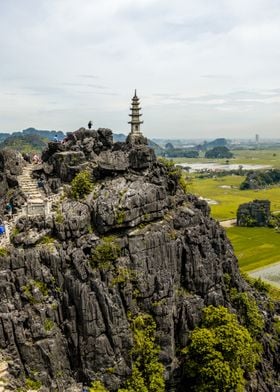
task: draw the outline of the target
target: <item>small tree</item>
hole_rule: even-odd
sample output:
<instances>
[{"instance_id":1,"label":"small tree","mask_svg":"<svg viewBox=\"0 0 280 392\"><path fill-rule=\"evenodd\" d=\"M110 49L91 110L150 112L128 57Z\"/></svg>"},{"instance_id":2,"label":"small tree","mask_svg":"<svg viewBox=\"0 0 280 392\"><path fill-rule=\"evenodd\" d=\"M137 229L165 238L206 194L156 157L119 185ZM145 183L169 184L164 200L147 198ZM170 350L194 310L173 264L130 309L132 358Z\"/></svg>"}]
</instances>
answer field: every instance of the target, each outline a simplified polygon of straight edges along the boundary
<instances>
[{"instance_id":1,"label":"small tree","mask_svg":"<svg viewBox=\"0 0 280 392\"><path fill-rule=\"evenodd\" d=\"M77 174L71 183L71 194L74 199L80 199L84 197L92 191L93 187L93 182L92 184L90 173L86 170L84 170Z\"/></svg>"},{"instance_id":2,"label":"small tree","mask_svg":"<svg viewBox=\"0 0 280 392\"><path fill-rule=\"evenodd\" d=\"M92 382L91 386L89 390L89 392L108 392L108 390L106 389L101 381L95 380L97 381Z\"/></svg>"},{"instance_id":3,"label":"small tree","mask_svg":"<svg viewBox=\"0 0 280 392\"><path fill-rule=\"evenodd\" d=\"M234 391L243 391L245 383L244 377L244 373L253 371L256 364L259 360L258 350L258 346L251 336L248 330L239 323L236 316L232 314L225 308L221 306L217 308L210 306L204 309L204 315L201 327L196 328L192 333L189 345L183 351L186 356L185 365L186 378L191 386L190 391L208 392L217 391L229 392Z\"/></svg>"},{"instance_id":4,"label":"small tree","mask_svg":"<svg viewBox=\"0 0 280 392\"><path fill-rule=\"evenodd\" d=\"M159 352L159 347L156 345L155 340L156 325L152 317L147 314L140 314L132 320L132 326L134 345L131 352L133 364L132 367L132 373L126 382L125 389L119 389L118 392L165 392L164 371L164 366L160 363L158 358Z\"/></svg>"}]
</instances>

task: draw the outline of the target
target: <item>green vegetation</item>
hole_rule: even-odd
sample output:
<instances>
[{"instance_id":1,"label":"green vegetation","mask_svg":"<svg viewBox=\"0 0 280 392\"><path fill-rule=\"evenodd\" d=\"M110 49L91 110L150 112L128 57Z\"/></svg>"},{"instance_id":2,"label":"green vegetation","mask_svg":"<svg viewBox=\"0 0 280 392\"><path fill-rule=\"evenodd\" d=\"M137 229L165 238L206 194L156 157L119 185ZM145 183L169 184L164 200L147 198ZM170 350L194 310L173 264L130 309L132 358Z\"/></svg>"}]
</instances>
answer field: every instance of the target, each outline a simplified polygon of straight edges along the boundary
<instances>
[{"instance_id":1,"label":"green vegetation","mask_svg":"<svg viewBox=\"0 0 280 392\"><path fill-rule=\"evenodd\" d=\"M129 282L133 279L135 279L136 275L135 271L132 270L125 267L118 267L115 272L114 274L114 278L112 280L111 285L114 286L117 284L125 284Z\"/></svg>"},{"instance_id":2,"label":"green vegetation","mask_svg":"<svg viewBox=\"0 0 280 392\"><path fill-rule=\"evenodd\" d=\"M29 378L26 378L25 381L25 385L28 390L30 389L31 390L38 390L40 389L42 385L40 381Z\"/></svg>"},{"instance_id":3,"label":"green vegetation","mask_svg":"<svg viewBox=\"0 0 280 392\"><path fill-rule=\"evenodd\" d=\"M64 217L61 210L59 209L57 209L55 216L55 222L59 224L62 224L64 221Z\"/></svg>"},{"instance_id":4,"label":"green vegetation","mask_svg":"<svg viewBox=\"0 0 280 392\"><path fill-rule=\"evenodd\" d=\"M155 343L156 324L151 316L147 314L140 314L131 321L132 332L133 330L134 345L131 352L133 364L132 367L132 373L125 384L125 388L121 388L118 392L165 392L164 373L164 366L158 361L159 348Z\"/></svg>"},{"instance_id":5,"label":"green vegetation","mask_svg":"<svg viewBox=\"0 0 280 392\"><path fill-rule=\"evenodd\" d=\"M95 381L91 383L91 388L90 386L89 392L108 392L108 391L104 386L101 381L97 381L99 380Z\"/></svg>"},{"instance_id":6,"label":"green vegetation","mask_svg":"<svg viewBox=\"0 0 280 392\"><path fill-rule=\"evenodd\" d=\"M53 320L49 318L46 318L44 322L44 327L45 331L49 332L50 331L54 328L55 324Z\"/></svg>"},{"instance_id":7,"label":"green vegetation","mask_svg":"<svg viewBox=\"0 0 280 392\"><path fill-rule=\"evenodd\" d=\"M244 181L240 184L240 188L241 190L250 189L259 189L264 188L271 185L280 183L280 170L278 169L269 169L271 170L261 171L252 171L248 173Z\"/></svg>"},{"instance_id":8,"label":"green vegetation","mask_svg":"<svg viewBox=\"0 0 280 392\"><path fill-rule=\"evenodd\" d=\"M30 280L28 284L26 286L22 286L21 288L28 301L32 304L40 303L39 302L39 301L35 299L33 291L34 289L38 289L40 293L44 300L49 294L49 291L45 283L40 281Z\"/></svg>"},{"instance_id":9,"label":"green vegetation","mask_svg":"<svg viewBox=\"0 0 280 392\"><path fill-rule=\"evenodd\" d=\"M280 149L265 149L263 150L259 149L251 150L242 149L238 150L233 150L234 154L234 158L230 159L230 163L239 164L243 165L244 164L253 164L270 165L276 168L280 168ZM174 163L182 163L187 161L189 163L199 163L216 162L220 164L221 160L217 159L200 157L195 159L189 158L174 158Z\"/></svg>"},{"instance_id":10,"label":"green vegetation","mask_svg":"<svg viewBox=\"0 0 280 392\"><path fill-rule=\"evenodd\" d=\"M225 308L221 306L217 308L210 306L204 309L204 315L201 326L196 328L191 334L190 338L190 342L183 352L185 356L185 365L186 385L190 385L190 391L203 392L209 392L218 391L229 392L236 391L240 392L244 391L245 380L244 377L245 372L253 372L256 364L259 360L258 350L258 346L251 336L248 330L238 322L236 315L232 314Z\"/></svg>"},{"instance_id":11,"label":"green vegetation","mask_svg":"<svg viewBox=\"0 0 280 392\"><path fill-rule=\"evenodd\" d=\"M12 135L7 138L6 138L4 142L1 143L1 149L4 148L10 148L14 150L16 150L22 153L40 153L47 147L48 139L45 138L38 135Z\"/></svg>"},{"instance_id":12,"label":"green vegetation","mask_svg":"<svg viewBox=\"0 0 280 392\"><path fill-rule=\"evenodd\" d=\"M14 227L10 235L11 240L12 239L20 233L20 230L16 227Z\"/></svg>"},{"instance_id":13,"label":"green vegetation","mask_svg":"<svg viewBox=\"0 0 280 392\"><path fill-rule=\"evenodd\" d=\"M125 211L123 209L119 209L116 213L116 218L117 224L121 225L122 224L123 224L125 216Z\"/></svg>"},{"instance_id":14,"label":"green vegetation","mask_svg":"<svg viewBox=\"0 0 280 392\"><path fill-rule=\"evenodd\" d=\"M258 307L254 298L247 293L243 292L239 292L235 289L231 289L230 294L231 300L234 306L238 311L238 316L241 320L242 324L246 326L252 336L256 337L263 331L264 325L264 321L263 317L259 312Z\"/></svg>"},{"instance_id":15,"label":"green vegetation","mask_svg":"<svg viewBox=\"0 0 280 392\"><path fill-rule=\"evenodd\" d=\"M254 278L243 272L242 275L245 280L249 283L251 287L255 288L259 292L267 294L270 299L274 301L280 301L280 288L273 286L269 283L265 282L260 278Z\"/></svg>"},{"instance_id":16,"label":"green vegetation","mask_svg":"<svg viewBox=\"0 0 280 392\"><path fill-rule=\"evenodd\" d=\"M247 190L241 191L239 187L244 178L243 176L225 176L227 177L222 177L206 179L202 179L194 178L192 184L192 189L194 193L208 199L214 200L219 204L211 205L211 213L213 217L219 220L223 220L236 218L236 214L239 204L247 203L255 199L267 199L271 201L271 210L273 211L280 210L280 194L279 187L273 187L269 189L261 190Z\"/></svg>"},{"instance_id":17,"label":"green vegetation","mask_svg":"<svg viewBox=\"0 0 280 392\"><path fill-rule=\"evenodd\" d=\"M39 242L40 244L47 245L53 244L55 240L54 238L48 235L45 235L44 238L43 236Z\"/></svg>"},{"instance_id":18,"label":"green vegetation","mask_svg":"<svg viewBox=\"0 0 280 392\"><path fill-rule=\"evenodd\" d=\"M93 184L91 180L91 176L89 172L85 170L77 174L71 183L71 194L73 198L78 200L83 198L93 190Z\"/></svg>"},{"instance_id":19,"label":"green vegetation","mask_svg":"<svg viewBox=\"0 0 280 392\"><path fill-rule=\"evenodd\" d=\"M39 290L44 297L48 296L49 295L49 291L46 284L45 283L41 281L35 280L36 281L32 281L35 288L39 289Z\"/></svg>"},{"instance_id":20,"label":"green vegetation","mask_svg":"<svg viewBox=\"0 0 280 392\"><path fill-rule=\"evenodd\" d=\"M4 247L0 247L0 257L4 257L8 255L9 253L8 249Z\"/></svg>"},{"instance_id":21,"label":"green vegetation","mask_svg":"<svg viewBox=\"0 0 280 392\"><path fill-rule=\"evenodd\" d=\"M98 268L106 270L111 268L113 262L114 261L119 257L121 253L121 249L120 246L117 241L116 237L112 236L106 236L108 237L103 237L99 245L98 245L93 249L91 263L94 268Z\"/></svg>"},{"instance_id":22,"label":"green vegetation","mask_svg":"<svg viewBox=\"0 0 280 392\"><path fill-rule=\"evenodd\" d=\"M168 148L170 149L166 149L162 152L164 152L164 156L170 158L176 157L194 158L198 158L199 154L199 152L195 150L191 150L182 148Z\"/></svg>"},{"instance_id":23,"label":"green vegetation","mask_svg":"<svg viewBox=\"0 0 280 392\"><path fill-rule=\"evenodd\" d=\"M257 269L279 261L280 261L279 252L279 248L280 234L271 228L259 227L254 227L250 228L244 227L232 227L227 229L227 234L233 245L235 253L239 261L239 265L243 271L249 271Z\"/></svg>"}]
</instances>

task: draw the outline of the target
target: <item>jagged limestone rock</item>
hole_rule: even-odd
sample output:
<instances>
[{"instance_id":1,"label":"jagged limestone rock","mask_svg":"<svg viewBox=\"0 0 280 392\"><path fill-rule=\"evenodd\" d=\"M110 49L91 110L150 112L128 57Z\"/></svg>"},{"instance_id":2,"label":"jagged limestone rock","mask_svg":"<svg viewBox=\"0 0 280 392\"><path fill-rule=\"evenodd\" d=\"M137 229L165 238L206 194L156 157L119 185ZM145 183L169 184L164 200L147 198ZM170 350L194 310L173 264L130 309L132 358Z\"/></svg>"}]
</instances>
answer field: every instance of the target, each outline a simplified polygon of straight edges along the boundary
<instances>
[{"instance_id":1,"label":"jagged limestone rock","mask_svg":"<svg viewBox=\"0 0 280 392\"><path fill-rule=\"evenodd\" d=\"M58 201L52 217L41 216L20 218L16 226L17 232L6 256L0 256L0 349L10 360L8 370L11 385L22 386L26 377L37 378L47 391L81 389L81 384L89 385L92 380L101 380L111 392L117 391L131 372L131 351L133 340L129 316L143 312L152 315L157 325L156 341L160 348L160 359L165 368L166 391L179 391L188 386L182 384L181 349L187 345L189 333L200 323L203 307L209 305L224 305L236 312L229 292L233 287L239 292L247 291L256 297L265 320L265 330L259 340L263 347L262 362L246 387L251 392L277 391L280 346L273 329L273 316L280 311L279 306L273 310L264 296L253 291L240 275L236 258L223 228L209 216L209 208L205 202L183 192L179 185L177 176L170 173L164 165L156 161L152 152L144 145L131 146L122 142L113 147L109 130L90 131L80 130L66 141L63 154L83 153L95 182L93 192L79 201L68 199ZM49 181L63 183L59 166L44 173ZM45 155L47 163L61 152L52 145ZM71 167L65 164L65 174ZM122 161L126 170L120 170Z\"/></svg>"}]
</instances>

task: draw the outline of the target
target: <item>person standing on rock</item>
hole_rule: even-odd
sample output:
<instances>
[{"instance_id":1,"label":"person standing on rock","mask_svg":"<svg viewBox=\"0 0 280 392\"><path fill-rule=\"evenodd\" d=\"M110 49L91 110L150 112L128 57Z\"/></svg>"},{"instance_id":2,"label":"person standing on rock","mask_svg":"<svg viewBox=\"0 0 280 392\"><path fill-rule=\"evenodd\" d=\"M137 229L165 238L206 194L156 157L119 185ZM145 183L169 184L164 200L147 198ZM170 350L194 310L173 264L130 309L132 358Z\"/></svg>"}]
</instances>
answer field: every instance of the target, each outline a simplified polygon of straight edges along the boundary
<instances>
[{"instance_id":1,"label":"person standing on rock","mask_svg":"<svg viewBox=\"0 0 280 392\"><path fill-rule=\"evenodd\" d=\"M92 127L92 121L89 121L88 126L89 131Z\"/></svg>"},{"instance_id":2,"label":"person standing on rock","mask_svg":"<svg viewBox=\"0 0 280 392\"><path fill-rule=\"evenodd\" d=\"M5 206L8 216L11 217L13 212L13 207L10 201L8 204L7 202L6 208Z\"/></svg>"}]
</instances>

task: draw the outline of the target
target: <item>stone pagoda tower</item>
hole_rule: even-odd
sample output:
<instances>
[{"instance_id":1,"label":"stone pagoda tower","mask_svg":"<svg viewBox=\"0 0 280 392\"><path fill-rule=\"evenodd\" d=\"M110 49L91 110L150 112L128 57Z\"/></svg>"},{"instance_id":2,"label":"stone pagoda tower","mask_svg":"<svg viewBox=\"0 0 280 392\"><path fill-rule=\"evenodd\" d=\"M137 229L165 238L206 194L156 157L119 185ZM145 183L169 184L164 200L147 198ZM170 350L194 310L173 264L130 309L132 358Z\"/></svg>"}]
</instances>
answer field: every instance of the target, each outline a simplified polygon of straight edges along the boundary
<instances>
[{"instance_id":1,"label":"stone pagoda tower","mask_svg":"<svg viewBox=\"0 0 280 392\"><path fill-rule=\"evenodd\" d=\"M131 121L127 122L132 125L131 126L131 130L127 138L127 142L129 143L136 144L147 144L147 140L143 135L140 130L140 126L143 122L144 121L140 121L140 119L142 115L140 112L141 109L139 99L137 96L136 89L133 97L132 100L131 109L130 107L131 112L132 113L128 115L131 117Z\"/></svg>"}]
</instances>

